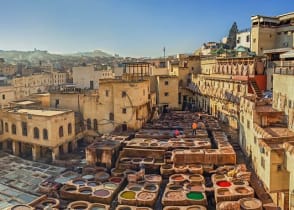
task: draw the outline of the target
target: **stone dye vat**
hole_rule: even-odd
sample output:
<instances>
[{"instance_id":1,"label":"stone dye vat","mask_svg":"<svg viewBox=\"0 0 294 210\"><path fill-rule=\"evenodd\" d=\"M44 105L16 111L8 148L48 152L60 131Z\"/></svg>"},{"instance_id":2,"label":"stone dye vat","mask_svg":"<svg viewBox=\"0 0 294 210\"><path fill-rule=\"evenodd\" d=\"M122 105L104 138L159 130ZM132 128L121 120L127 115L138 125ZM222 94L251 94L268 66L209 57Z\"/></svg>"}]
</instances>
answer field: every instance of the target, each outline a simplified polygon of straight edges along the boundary
<instances>
[{"instance_id":1,"label":"stone dye vat","mask_svg":"<svg viewBox=\"0 0 294 210\"><path fill-rule=\"evenodd\" d=\"M206 207L199 205L192 205L190 206L168 206L163 208L163 210L206 210Z\"/></svg>"},{"instance_id":2,"label":"stone dye vat","mask_svg":"<svg viewBox=\"0 0 294 210\"><path fill-rule=\"evenodd\" d=\"M70 203L69 203L67 207L67 209L72 210L109 210L109 206L104 204L96 203L92 203L85 201L75 201Z\"/></svg>"},{"instance_id":3,"label":"stone dye vat","mask_svg":"<svg viewBox=\"0 0 294 210\"><path fill-rule=\"evenodd\" d=\"M217 203L216 210L262 210L262 202L259 200L255 198L243 198L237 201L225 201Z\"/></svg>"},{"instance_id":4,"label":"stone dye vat","mask_svg":"<svg viewBox=\"0 0 294 210\"><path fill-rule=\"evenodd\" d=\"M116 210L153 210L152 208L146 207L128 206L130 205L118 205L116 208Z\"/></svg>"},{"instance_id":5,"label":"stone dye vat","mask_svg":"<svg viewBox=\"0 0 294 210\"><path fill-rule=\"evenodd\" d=\"M169 182L166 187L162 198L162 202L163 206L178 206L197 205L201 205L206 206L207 204L207 200L205 192L205 181L203 176L201 175L196 174L192 175L178 174L174 174L169 177Z\"/></svg>"},{"instance_id":6,"label":"stone dye vat","mask_svg":"<svg viewBox=\"0 0 294 210\"><path fill-rule=\"evenodd\" d=\"M110 177L106 172L102 171L103 172L98 172L95 176L91 176L91 180L87 180L85 176L90 177L89 175L84 175L84 179L80 178L68 181L60 190L60 194L62 199L77 200L83 200L91 202L99 203L110 204L118 190L124 180L124 177ZM95 177L93 181L92 177Z\"/></svg>"},{"instance_id":7,"label":"stone dye vat","mask_svg":"<svg viewBox=\"0 0 294 210\"><path fill-rule=\"evenodd\" d=\"M119 193L118 198L118 202L123 205L140 206L144 206L153 207L155 204L158 195L159 189L159 185L155 183L152 183L146 182L143 184L138 184L132 183L127 185L125 189Z\"/></svg>"}]
</instances>

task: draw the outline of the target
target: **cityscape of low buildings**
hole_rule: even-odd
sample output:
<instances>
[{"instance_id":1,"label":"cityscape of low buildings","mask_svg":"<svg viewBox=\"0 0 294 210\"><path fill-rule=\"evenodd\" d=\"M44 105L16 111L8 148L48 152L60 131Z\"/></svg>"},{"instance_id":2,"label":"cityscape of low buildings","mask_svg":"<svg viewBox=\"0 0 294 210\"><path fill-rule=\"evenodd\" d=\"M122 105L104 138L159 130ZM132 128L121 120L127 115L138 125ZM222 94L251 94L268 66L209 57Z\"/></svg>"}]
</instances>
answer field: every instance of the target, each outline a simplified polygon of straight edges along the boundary
<instances>
[{"instance_id":1,"label":"cityscape of low buildings","mask_svg":"<svg viewBox=\"0 0 294 210\"><path fill-rule=\"evenodd\" d=\"M58 178L61 188L52 191L65 200L83 200L88 206L98 202L108 206L116 195L120 205L148 207L156 209L155 204L162 179L169 183L162 196L161 206L174 206L178 210L178 206L197 206L201 209L208 209L212 204L206 201L213 198L218 210L230 208L221 208L219 203L230 201L240 206L244 199L258 197L259 209L278 209L289 210L294 209L294 170L293 159L294 137L294 12L273 17L257 15L251 17L251 29L238 30L235 36L235 48L228 47L227 38L220 43L212 41L206 43L193 54L180 54L170 57L135 59L114 57L112 62L103 58L100 63L91 58L87 64L82 58L79 63L63 62L61 66L40 62L32 65L9 64L0 58L0 149L10 154L35 161L43 161L66 166L72 163L74 155L83 155L92 167L88 172L85 164L81 177L75 173ZM166 194L182 192L189 193L197 192L201 198L190 198L178 203ZM144 188L151 183L153 188L142 192L151 194L143 198L154 195L154 200L141 203L133 187ZM147 178L140 174L151 170L159 180L139 185ZM242 153L248 171L237 165L236 157ZM231 185L238 189L237 181L241 182L242 188L235 197L232 189L228 190ZM224 127L233 130L237 137L233 145L231 134L227 134ZM252 178L229 177L229 173L241 173ZM110 194L100 199L96 190L103 190ZM206 186L203 176L208 175L211 184ZM121 194L126 192L133 195L133 199L128 199ZM31 201L26 203L30 208L40 200ZM229 186L218 187L219 181L224 182ZM111 182L109 176L121 180L117 182ZM120 192L128 182L134 184ZM102 174L92 176L93 170ZM103 188L92 188L103 183ZM190 126L197 122L197 129ZM195 172L197 167L201 168L201 172ZM227 172L217 174L218 170ZM241 151L235 151L236 145ZM180 182L174 175L180 176Z\"/></svg>"}]
</instances>

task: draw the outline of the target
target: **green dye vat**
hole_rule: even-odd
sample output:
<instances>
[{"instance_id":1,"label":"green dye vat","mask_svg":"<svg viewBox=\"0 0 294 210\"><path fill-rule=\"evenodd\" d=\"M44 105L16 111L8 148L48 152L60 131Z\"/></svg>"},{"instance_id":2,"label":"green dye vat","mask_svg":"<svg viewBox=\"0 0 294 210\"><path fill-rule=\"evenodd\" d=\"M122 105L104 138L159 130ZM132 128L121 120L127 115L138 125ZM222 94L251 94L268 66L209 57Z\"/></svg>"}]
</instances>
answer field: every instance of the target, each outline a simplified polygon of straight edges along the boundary
<instances>
[{"instance_id":1,"label":"green dye vat","mask_svg":"<svg viewBox=\"0 0 294 210\"><path fill-rule=\"evenodd\" d=\"M135 197L136 193L132 191L126 191L122 193L121 196L122 198L127 199L135 199Z\"/></svg>"},{"instance_id":2,"label":"green dye vat","mask_svg":"<svg viewBox=\"0 0 294 210\"><path fill-rule=\"evenodd\" d=\"M202 200L204 197L202 193L200 192L191 192L187 193L187 198L194 200Z\"/></svg>"}]
</instances>

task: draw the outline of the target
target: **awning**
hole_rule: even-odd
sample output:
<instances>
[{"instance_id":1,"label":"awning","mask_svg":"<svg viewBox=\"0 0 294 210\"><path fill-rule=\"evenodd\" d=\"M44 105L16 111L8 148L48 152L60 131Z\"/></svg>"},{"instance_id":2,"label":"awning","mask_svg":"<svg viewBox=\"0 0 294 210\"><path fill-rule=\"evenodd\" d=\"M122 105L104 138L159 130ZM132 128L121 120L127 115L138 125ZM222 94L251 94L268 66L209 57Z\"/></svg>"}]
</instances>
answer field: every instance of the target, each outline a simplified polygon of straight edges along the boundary
<instances>
[{"instance_id":1,"label":"awning","mask_svg":"<svg viewBox=\"0 0 294 210\"><path fill-rule=\"evenodd\" d=\"M264 55L265 54L280 53L284 53L289 51L293 49L291 48L275 48L277 49L263 50Z\"/></svg>"},{"instance_id":2,"label":"awning","mask_svg":"<svg viewBox=\"0 0 294 210\"><path fill-rule=\"evenodd\" d=\"M294 58L294 50L293 49L289 51L280 55L280 58Z\"/></svg>"}]
</instances>

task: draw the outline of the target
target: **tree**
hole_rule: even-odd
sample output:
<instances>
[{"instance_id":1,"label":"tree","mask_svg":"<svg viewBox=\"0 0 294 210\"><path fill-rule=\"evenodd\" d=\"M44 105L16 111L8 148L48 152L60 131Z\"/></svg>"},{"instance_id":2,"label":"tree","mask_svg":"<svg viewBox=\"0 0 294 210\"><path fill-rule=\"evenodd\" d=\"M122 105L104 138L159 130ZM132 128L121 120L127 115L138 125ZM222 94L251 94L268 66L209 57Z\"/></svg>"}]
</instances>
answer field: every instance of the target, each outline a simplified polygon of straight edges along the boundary
<instances>
[{"instance_id":1,"label":"tree","mask_svg":"<svg viewBox=\"0 0 294 210\"><path fill-rule=\"evenodd\" d=\"M230 29L229 34L227 40L227 45L228 45L230 49L234 49L236 45L236 38L238 30L238 28L236 23L235 21Z\"/></svg>"}]
</instances>

